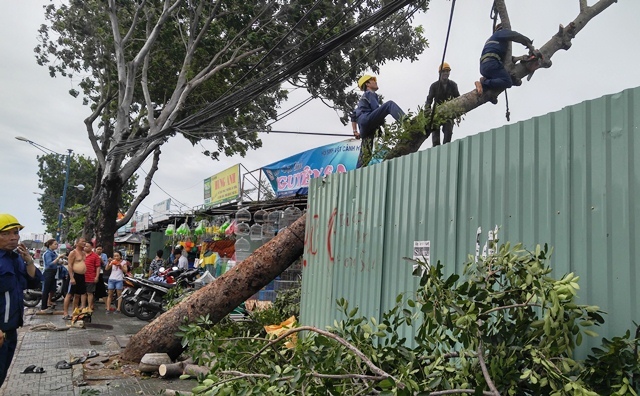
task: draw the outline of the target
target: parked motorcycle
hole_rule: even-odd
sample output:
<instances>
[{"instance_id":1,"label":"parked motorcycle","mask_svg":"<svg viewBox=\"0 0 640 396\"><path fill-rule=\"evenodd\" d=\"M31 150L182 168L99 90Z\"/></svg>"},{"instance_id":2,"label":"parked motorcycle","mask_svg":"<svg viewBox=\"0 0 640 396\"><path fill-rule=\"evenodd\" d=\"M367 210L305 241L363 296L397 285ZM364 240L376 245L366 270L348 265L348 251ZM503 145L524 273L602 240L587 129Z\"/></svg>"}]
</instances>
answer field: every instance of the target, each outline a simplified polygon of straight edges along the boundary
<instances>
[{"instance_id":1,"label":"parked motorcycle","mask_svg":"<svg viewBox=\"0 0 640 396\"><path fill-rule=\"evenodd\" d=\"M23 291L23 295L24 305L28 307L34 307L38 305L41 301L42 297L42 289L41 287L38 289L27 289ZM63 280L59 279L56 282L56 287L54 295L51 301L58 301L67 293L63 293Z\"/></svg>"},{"instance_id":2,"label":"parked motorcycle","mask_svg":"<svg viewBox=\"0 0 640 396\"><path fill-rule=\"evenodd\" d=\"M137 290L141 288L143 284L143 279L141 279L125 276L124 279L124 285L125 287L120 297L122 300L122 313L129 317L135 317L134 309L135 305L133 298L135 295Z\"/></svg>"},{"instance_id":3,"label":"parked motorcycle","mask_svg":"<svg viewBox=\"0 0 640 396\"><path fill-rule=\"evenodd\" d=\"M138 280L143 284L136 291L133 297L129 299L134 305L134 315L141 320L149 321L156 317L158 313L165 312L167 307L164 298L170 289L178 285L182 287L193 287L193 281L198 277L199 273L197 269L186 270L188 271L173 269L167 272L161 267L159 273L164 275L165 279L172 279L174 283L161 282L148 280Z\"/></svg>"}]
</instances>

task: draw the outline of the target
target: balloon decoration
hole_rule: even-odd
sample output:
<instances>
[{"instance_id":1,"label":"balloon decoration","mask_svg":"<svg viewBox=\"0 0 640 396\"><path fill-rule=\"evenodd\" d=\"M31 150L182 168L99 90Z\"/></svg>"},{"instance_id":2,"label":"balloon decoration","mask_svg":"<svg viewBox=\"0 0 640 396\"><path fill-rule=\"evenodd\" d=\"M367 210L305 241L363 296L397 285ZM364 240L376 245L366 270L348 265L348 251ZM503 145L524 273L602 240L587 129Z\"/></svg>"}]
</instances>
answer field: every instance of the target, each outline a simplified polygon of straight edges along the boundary
<instances>
[{"instance_id":1,"label":"balloon decoration","mask_svg":"<svg viewBox=\"0 0 640 396\"><path fill-rule=\"evenodd\" d=\"M190 235L191 233L190 229L186 222L182 224L181 224L176 231L176 234L181 237L185 237Z\"/></svg>"},{"instance_id":2,"label":"balloon decoration","mask_svg":"<svg viewBox=\"0 0 640 396\"><path fill-rule=\"evenodd\" d=\"M194 229L194 234L199 237L202 237L206 232L206 230L208 226L209 225L207 220L202 220L198 222L198 226Z\"/></svg>"}]
</instances>

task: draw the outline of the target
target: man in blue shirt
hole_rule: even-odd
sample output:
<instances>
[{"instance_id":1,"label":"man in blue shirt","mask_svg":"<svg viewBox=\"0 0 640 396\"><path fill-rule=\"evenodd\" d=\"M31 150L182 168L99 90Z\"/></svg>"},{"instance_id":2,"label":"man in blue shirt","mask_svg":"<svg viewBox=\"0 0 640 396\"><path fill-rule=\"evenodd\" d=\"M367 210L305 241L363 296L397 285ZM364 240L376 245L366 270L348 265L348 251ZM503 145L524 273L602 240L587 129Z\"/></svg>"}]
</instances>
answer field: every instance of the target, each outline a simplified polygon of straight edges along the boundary
<instances>
[{"instance_id":1,"label":"man in blue shirt","mask_svg":"<svg viewBox=\"0 0 640 396\"><path fill-rule=\"evenodd\" d=\"M33 259L24 244L19 244L19 231L24 228L13 215L2 213L0 217L0 387L4 381L17 345L17 328L23 325L23 290L27 288L38 288L42 278L42 273L36 267Z\"/></svg>"},{"instance_id":2,"label":"man in blue shirt","mask_svg":"<svg viewBox=\"0 0 640 396\"><path fill-rule=\"evenodd\" d=\"M359 79L358 84L359 88L364 92L359 101L355 112L352 116L351 122L356 121L360 130L359 135L362 139L361 148L356 168L365 167L371 158L373 146L373 141L376 133L383 124L386 116L391 115L397 122L405 114L399 106L393 101L388 101L381 105L376 91L378 91L377 78L370 75L364 75Z\"/></svg>"},{"instance_id":3,"label":"man in blue shirt","mask_svg":"<svg viewBox=\"0 0 640 396\"><path fill-rule=\"evenodd\" d=\"M493 35L486 42L481 53L480 64L480 72L482 76L480 80L475 82L477 92L480 96L486 90L502 90L507 89L515 85L520 85L521 81L513 76L511 76L504 66L504 61L508 48L510 42L517 42L527 47L531 53L535 52L532 42L529 38L517 32L504 28L501 23L495 26ZM490 101L495 104L498 100L494 98Z\"/></svg>"}]
</instances>

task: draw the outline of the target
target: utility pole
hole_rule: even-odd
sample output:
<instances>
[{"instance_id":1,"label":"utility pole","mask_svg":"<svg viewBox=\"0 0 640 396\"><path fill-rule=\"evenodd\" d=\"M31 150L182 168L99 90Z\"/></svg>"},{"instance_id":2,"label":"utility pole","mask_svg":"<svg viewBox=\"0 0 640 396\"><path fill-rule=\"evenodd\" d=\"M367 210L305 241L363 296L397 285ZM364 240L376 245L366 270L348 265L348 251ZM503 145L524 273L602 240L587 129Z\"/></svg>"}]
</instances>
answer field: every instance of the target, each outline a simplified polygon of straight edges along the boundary
<instances>
[{"instance_id":1,"label":"utility pole","mask_svg":"<svg viewBox=\"0 0 640 396\"><path fill-rule=\"evenodd\" d=\"M56 233L56 240L59 244L61 237L61 231L63 214L66 198L70 169L70 163L72 150L68 148L68 152L66 162L65 180L63 190L63 194L60 200L59 214L58 219L58 223Z\"/></svg>"}]
</instances>

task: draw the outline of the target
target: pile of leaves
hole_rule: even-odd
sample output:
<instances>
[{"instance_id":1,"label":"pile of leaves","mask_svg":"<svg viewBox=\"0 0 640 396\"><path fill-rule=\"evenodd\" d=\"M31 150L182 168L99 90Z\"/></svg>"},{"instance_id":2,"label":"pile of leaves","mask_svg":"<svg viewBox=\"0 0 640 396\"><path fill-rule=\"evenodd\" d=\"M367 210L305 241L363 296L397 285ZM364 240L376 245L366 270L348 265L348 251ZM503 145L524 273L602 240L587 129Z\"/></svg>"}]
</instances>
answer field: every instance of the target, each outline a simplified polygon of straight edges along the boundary
<instances>
[{"instance_id":1,"label":"pile of leaves","mask_svg":"<svg viewBox=\"0 0 640 396\"><path fill-rule=\"evenodd\" d=\"M198 362L211 367L211 373L193 390L196 394L219 395L267 394L272 395L322 394L333 395L431 395L460 394L493 395L634 395L640 384L637 340L629 333L607 341L583 362L574 360L573 353L586 336L595 337L594 327L604 322L601 310L596 306L576 304L579 276L570 273L557 280L550 276L549 248L537 246L534 252L506 243L478 262L471 259L465 269L463 280L457 274L445 275L443 264L417 267L415 273L421 276L419 289L411 296L398 295L394 308L383 314L381 320L358 316L358 308L351 308L345 299L336 302L342 317L326 330L307 326L294 328L271 340L260 326L242 328L227 322L214 325L203 318L197 323L183 326L183 343ZM263 319L276 323L283 318L274 307L271 313L263 313ZM292 334L299 334L295 347L290 349L283 346ZM413 334L413 340L406 340L405 334Z\"/></svg>"}]
</instances>

